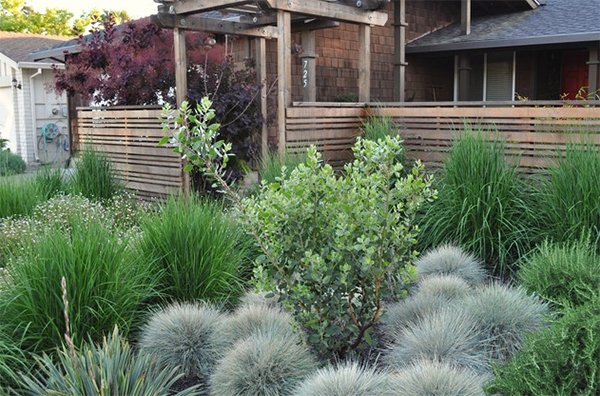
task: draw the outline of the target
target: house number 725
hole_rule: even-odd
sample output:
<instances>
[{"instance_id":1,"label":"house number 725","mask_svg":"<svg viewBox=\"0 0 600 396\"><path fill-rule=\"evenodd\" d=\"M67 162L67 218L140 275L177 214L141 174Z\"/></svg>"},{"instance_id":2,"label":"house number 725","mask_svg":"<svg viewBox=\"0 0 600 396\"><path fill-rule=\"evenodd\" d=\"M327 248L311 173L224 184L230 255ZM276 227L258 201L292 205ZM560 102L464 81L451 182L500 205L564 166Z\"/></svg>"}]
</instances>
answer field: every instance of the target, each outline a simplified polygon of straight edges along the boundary
<instances>
[{"instance_id":1,"label":"house number 725","mask_svg":"<svg viewBox=\"0 0 600 396\"><path fill-rule=\"evenodd\" d=\"M309 80L308 71L308 60L304 59L302 63L302 84L303 88L306 88L308 85Z\"/></svg>"}]
</instances>

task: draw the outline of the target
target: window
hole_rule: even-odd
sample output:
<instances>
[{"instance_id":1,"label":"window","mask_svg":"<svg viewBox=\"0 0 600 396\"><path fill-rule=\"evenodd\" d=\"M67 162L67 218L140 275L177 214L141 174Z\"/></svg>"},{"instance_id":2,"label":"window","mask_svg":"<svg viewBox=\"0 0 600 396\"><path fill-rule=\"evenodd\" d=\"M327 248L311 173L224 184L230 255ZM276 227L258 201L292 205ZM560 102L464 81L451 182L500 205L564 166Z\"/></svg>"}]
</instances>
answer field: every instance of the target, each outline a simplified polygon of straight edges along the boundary
<instances>
[{"instance_id":1,"label":"window","mask_svg":"<svg viewBox=\"0 0 600 396\"><path fill-rule=\"evenodd\" d=\"M515 53L511 51L509 52L493 52L481 54L473 54L457 56L455 72L455 100L466 101L478 101L482 100L491 101L510 101L514 100L515 80Z\"/></svg>"}]
</instances>

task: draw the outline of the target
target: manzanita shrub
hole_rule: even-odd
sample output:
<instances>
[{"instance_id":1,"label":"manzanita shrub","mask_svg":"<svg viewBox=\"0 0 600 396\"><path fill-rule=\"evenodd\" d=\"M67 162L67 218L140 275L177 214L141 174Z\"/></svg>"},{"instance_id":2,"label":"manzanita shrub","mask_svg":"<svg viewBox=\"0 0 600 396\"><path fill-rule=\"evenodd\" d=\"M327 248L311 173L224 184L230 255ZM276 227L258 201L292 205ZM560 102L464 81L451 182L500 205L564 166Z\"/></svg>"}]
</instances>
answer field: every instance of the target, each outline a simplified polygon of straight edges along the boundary
<instances>
[{"instance_id":1,"label":"manzanita shrub","mask_svg":"<svg viewBox=\"0 0 600 396\"><path fill-rule=\"evenodd\" d=\"M193 112L186 103L175 115L170 109L164 127L173 134L162 142L169 142L195 166L214 179L216 184L233 200L248 230L254 237L263 254L255 269L255 280L261 286L277 293L281 301L307 333L309 342L322 357L342 357L371 341L370 330L382 314L381 301L394 298L406 292L406 282L414 277L414 268L411 263L417 253L413 249L419 229L414 223L415 214L423 202L434 197L435 193L431 188L431 178L425 175L422 164L417 163L408 171L396 160L402 150L400 138L387 136L376 142L359 138L353 149L355 160L345 166L342 173L336 174L331 166L323 164L315 147L309 148L306 161L276 183L264 184L255 196L242 200L223 180L230 145L219 139L217 124L213 123L214 112L208 99L203 99Z\"/></svg>"}]
</instances>

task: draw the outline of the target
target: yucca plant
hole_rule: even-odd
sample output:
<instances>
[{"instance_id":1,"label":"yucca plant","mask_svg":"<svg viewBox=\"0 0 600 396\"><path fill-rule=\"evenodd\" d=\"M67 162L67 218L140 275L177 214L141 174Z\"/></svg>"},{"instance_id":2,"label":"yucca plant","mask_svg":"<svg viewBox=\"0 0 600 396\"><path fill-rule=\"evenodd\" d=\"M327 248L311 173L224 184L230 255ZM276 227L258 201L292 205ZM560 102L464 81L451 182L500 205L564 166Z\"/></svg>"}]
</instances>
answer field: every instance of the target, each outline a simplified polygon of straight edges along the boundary
<instances>
[{"instance_id":1,"label":"yucca plant","mask_svg":"<svg viewBox=\"0 0 600 396\"><path fill-rule=\"evenodd\" d=\"M421 359L431 360L448 363L458 367L470 369L477 372L484 372L488 369L489 363L485 355L485 349L486 341L478 330L476 322L470 314L459 308L453 307L444 309L426 316L414 325L405 328L397 335L384 360L387 365L395 369L402 369Z\"/></svg>"},{"instance_id":2,"label":"yucca plant","mask_svg":"<svg viewBox=\"0 0 600 396\"><path fill-rule=\"evenodd\" d=\"M328 366L317 371L301 383L298 388L292 395L297 396L388 396L397 395L392 386L391 375L384 372L379 372L373 369L361 366L355 362L348 362L333 366Z\"/></svg>"},{"instance_id":3,"label":"yucca plant","mask_svg":"<svg viewBox=\"0 0 600 396\"><path fill-rule=\"evenodd\" d=\"M589 144L569 144L566 149L565 155L561 158L556 166L550 169L550 177L544 180L538 193L537 218L539 222L541 239L548 238L558 242L576 239L586 235L591 232L592 241L600 237L600 177L600 153L595 145Z\"/></svg>"},{"instance_id":4,"label":"yucca plant","mask_svg":"<svg viewBox=\"0 0 600 396\"><path fill-rule=\"evenodd\" d=\"M598 246L585 239L578 241L554 244L547 241L543 243L530 255L521 262L517 276L521 284L528 290L542 297L558 308L564 308L578 306L590 301L595 297L600 295L600 256L596 251Z\"/></svg>"},{"instance_id":5,"label":"yucca plant","mask_svg":"<svg viewBox=\"0 0 600 396\"><path fill-rule=\"evenodd\" d=\"M522 288L505 286L496 282L487 286L481 287L470 296L464 300L463 308L475 318L478 330L487 341L487 346L492 358L506 360L513 356L521 347L527 335L545 327L545 315L548 311L548 307L539 298L527 294Z\"/></svg>"},{"instance_id":6,"label":"yucca plant","mask_svg":"<svg viewBox=\"0 0 600 396\"><path fill-rule=\"evenodd\" d=\"M486 375L478 374L470 370L462 368L458 368L448 363L444 362L425 360L420 360L397 372L393 385L395 391L394 395L401 396L427 396L431 395L442 396L483 396L486 394L483 389L483 385L490 378Z\"/></svg>"},{"instance_id":7,"label":"yucca plant","mask_svg":"<svg viewBox=\"0 0 600 396\"><path fill-rule=\"evenodd\" d=\"M462 279L471 286L476 286L483 283L488 276L483 267L483 262L472 254L466 252L459 247L450 245L443 245L425 252L425 254L415 261L418 280L422 281L430 276L449 275L458 277Z\"/></svg>"},{"instance_id":8,"label":"yucca plant","mask_svg":"<svg viewBox=\"0 0 600 396\"><path fill-rule=\"evenodd\" d=\"M22 348L29 352L39 352L50 351L61 345L66 326L63 314L63 302L61 294L61 277L66 278L68 293L74 308L70 318L71 332L77 346L87 339L98 340L117 324L123 334L127 334L145 301L155 296L154 286L157 273L153 262L141 260L127 248L127 243L98 223L78 221L73 224L73 230L69 236L60 228L49 229L41 240L26 246L21 256L11 261L6 269L7 287L0 288L0 314L9 334L22 335Z\"/></svg>"},{"instance_id":9,"label":"yucca plant","mask_svg":"<svg viewBox=\"0 0 600 396\"><path fill-rule=\"evenodd\" d=\"M469 127L455 140L440 176L437 180L438 198L424 210L421 221L422 228L421 239L423 248L430 248L446 243L454 243L483 259L499 276L508 274L513 270L509 266L529 249L532 232L530 225L534 210L525 193L527 186L518 176L516 167L507 164L504 157L504 144L493 135L482 131L472 131Z\"/></svg>"},{"instance_id":10,"label":"yucca plant","mask_svg":"<svg viewBox=\"0 0 600 396\"><path fill-rule=\"evenodd\" d=\"M142 327L139 343L140 354L151 356L161 369L176 370L192 381L199 383L205 382L212 371L215 363L223 352L218 346L213 343L212 339L220 324L224 319L224 315L215 308L204 304L183 304L175 303L161 310L153 313L147 324Z\"/></svg>"},{"instance_id":11,"label":"yucca plant","mask_svg":"<svg viewBox=\"0 0 600 396\"><path fill-rule=\"evenodd\" d=\"M72 179L72 189L74 193L82 195L90 199L100 201L109 199L118 193L122 189L115 176L115 171L113 166L109 159L103 154L95 151L92 147L82 151L76 162L76 169Z\"/></svg>"},{"instance_id":12,"label":"yucca plant","mask_svg":"<svg viewBox=\"0 0 600 396\"><path fill-rule=\"evenodd\" d=\"M159 279L160 290L167 299L177 301L194 300L219 301L235 301L245 288L243 277L248 271L252 243L243 230L225 210L220 203L191 197L185 198L170 197L161 207L158 213L147 218L141 225L143 235L138 243L138 253L143 260L156 263L162 275Z\"/></svg>"},{"instance_id":13,"label":"yucca plant","mask_svg":"<svg viewBox=\"0 0 600 396\"><path fill-rule=\"evenodd\" d=\"M290 395L300 382L314 370L316 363L305 345L299 342L296 337L281 337L267 333L261 333L236 344L218 363L210 381L212 394L222 396L256 395L273 396L279 396Z\"/></svg>"},{"instance_id":14,"label":"yucca plant","mask_svg":"<svg viewBox=\"0 0 600 396\"><path fill-rule=\"evenodd\" d=\"M116 328L113 333L104 339L100 345L85 343L80 351L70 350L66 348L61 349L54 358L45 354L37 359L37 370L34 375L22 377L22 389L19 394L35 396L45 395L84 396L98 395L133 396L164 396L171 395L184 396L201 394L196 386L176 393L170 390L181 376L176 368L166 369L158 369L150 356L135 356L130 346L119 334Z\"/></svg>"}]
</instances>

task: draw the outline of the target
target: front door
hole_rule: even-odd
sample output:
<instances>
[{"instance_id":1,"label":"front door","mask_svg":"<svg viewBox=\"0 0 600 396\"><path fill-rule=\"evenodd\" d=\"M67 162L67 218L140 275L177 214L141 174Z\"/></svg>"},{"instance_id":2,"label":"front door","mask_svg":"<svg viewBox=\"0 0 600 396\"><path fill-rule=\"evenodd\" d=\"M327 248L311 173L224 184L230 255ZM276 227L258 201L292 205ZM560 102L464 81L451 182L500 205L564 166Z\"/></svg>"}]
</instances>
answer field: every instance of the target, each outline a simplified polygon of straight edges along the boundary
<instances>
[{"instance_id":1,"label":"front door","mask_svg":"<svg viewBox=\"0 0 600 396\"><path fill-rule=\"evenodd\" d=\"M587 50L580 50L576 51L565 51L562 55L562 81L561 88L562 96L566 99L577 99L579 94L587 95L588 79L588 67L587 62L589 59L589 55Z\"/></svg>"}]
</instances>

